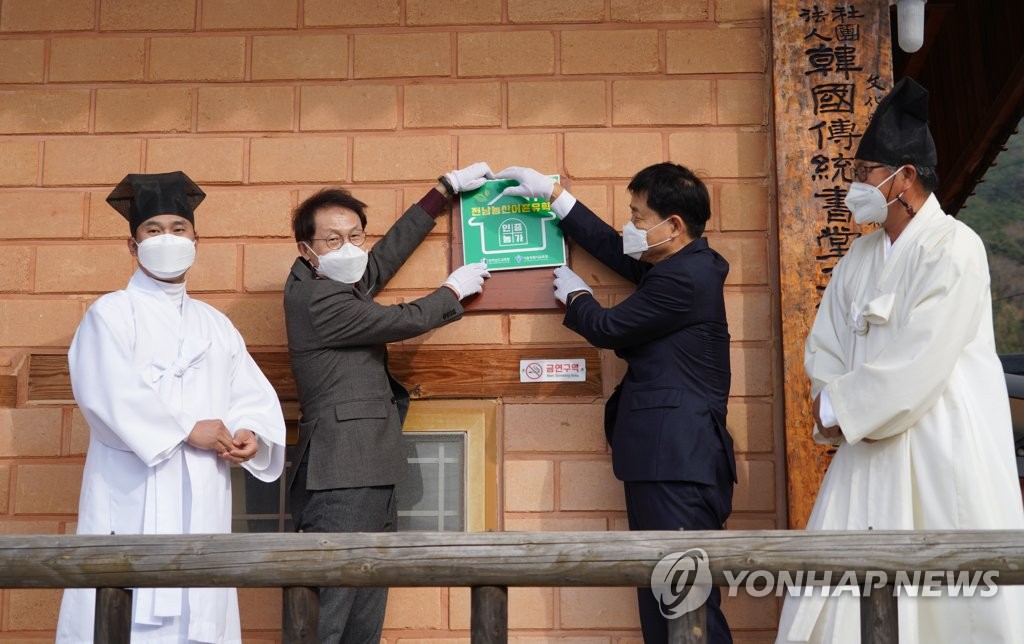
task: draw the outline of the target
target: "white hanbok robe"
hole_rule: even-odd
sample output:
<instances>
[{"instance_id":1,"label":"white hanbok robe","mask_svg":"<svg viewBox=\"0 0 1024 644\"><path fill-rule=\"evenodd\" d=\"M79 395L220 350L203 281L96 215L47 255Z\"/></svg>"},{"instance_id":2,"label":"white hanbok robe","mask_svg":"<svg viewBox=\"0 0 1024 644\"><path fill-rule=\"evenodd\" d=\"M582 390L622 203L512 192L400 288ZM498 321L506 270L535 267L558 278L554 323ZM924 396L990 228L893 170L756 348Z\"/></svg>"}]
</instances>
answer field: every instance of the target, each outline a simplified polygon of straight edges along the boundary
<instances>
[{"instance_id":1,"label":"white hanbok robe","mask_svg":"<svg viewBox=\"0 0 1024 644\"><path fill-rule=\"evenodd\" d=\"M885 232L882 228L855 241L846 256L836 265L805 347L805 367L812 384L812 398L826 388L844 437L828 469L807 525L808 530L920 529L1024 529L1024 513L1014 457L1012 430L1005 380L994 342L988 265L982 241L969 227L944 213L933 194L896 240L887 258ZM994 597L899 598L900 643L1024 643L1024 586L1000 586ZM848 592L826 600L816 591L814 597L786 597L777 642L860 642L859 599ZM825 441L815 428L815 440Z\"/></svg>"},{"instance_id":2,"label":"white hanbok robe","mask_svg":"<svg viewBox=\"0 0 1024 644\"><path fill-rule=\"evenodd\" d=\"M259 436L259 452L242 466L261 481L273 481L281 475L284 463L285 426L277 394L246 350L243 339L225 315L205 303L183 296L181 311L156 281L137 270L126 289L102 296L88 310L69 348L70 375L75 399L91 430L79 505L78 534L177 534L230 532L232 508L230 464L212 451L191 447L185 441L198 420L221 419L232 434L245 427ZM132 642L241 642L235 589L197 588L136 589L133 595ZM95 593L94 589L67 589L64 594L57 630L57 642L92 642Z\"/></svg>"}]
</instances>

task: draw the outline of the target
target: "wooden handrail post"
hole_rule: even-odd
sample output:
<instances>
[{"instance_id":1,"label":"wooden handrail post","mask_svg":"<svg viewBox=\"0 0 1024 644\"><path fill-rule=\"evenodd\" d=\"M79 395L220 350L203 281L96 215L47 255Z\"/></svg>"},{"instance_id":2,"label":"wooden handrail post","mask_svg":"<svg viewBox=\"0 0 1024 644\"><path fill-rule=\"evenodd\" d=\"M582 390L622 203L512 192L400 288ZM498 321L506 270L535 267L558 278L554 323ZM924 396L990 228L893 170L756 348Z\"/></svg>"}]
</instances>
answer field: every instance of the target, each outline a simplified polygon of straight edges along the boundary
<instances>
[{"instance_id":1,"label":"wooden handrail post","mask_svg":"<svg viewBox=\"0 0 1024 644\"><path fill-rule=\"evenodd\" d=\"M471 592L471 644L507 644L508 638L508 589L504 586L473 586Z\"/></svg>"},{"instance_id":2,"label":"wooden handrail post","mask_svg":"<svg viewBox=\"0 0 1024 644\"><path fill-rule=\"evenodd\" d=\"M898 603L893 584L880 587L871 587L867 594L861 597L860 604L861 644L898 644L899 640L898 617Z\"/></svg>"},{"instance_id":3,"label":"wooden handrail post","mask_svg":"<svg viewBox=\"0 0 1024 644\"><path fill-rule=\"evenodd\" d=\"M285 587L283 591L282 636L282 644L318 644L319 594L317 588L301 587Z\"/></svg>"},{"instance_id":4,"label":"wooden handrail post","mask_svg":"<svg viewBox=\"0 0 1024 644\"><path fill-rule=\"evenodd\" d=\"M706 644L707 640L706 611L706 605L701 605L696 609L673 619L668 620L668 644Z\"/></svg>"},{"instance_id":5,"label":"wooden handrail post","mask_svg":"<svg viewBox=\"0 0 1024 644\"><path fill-rule=\"evenodd\" d=\"M115 588L97 588L96 593L94 624L94 641L112 644L129 644L131 636L132 610L132 593L131 589Z\"/></svg>"}]
</instances>

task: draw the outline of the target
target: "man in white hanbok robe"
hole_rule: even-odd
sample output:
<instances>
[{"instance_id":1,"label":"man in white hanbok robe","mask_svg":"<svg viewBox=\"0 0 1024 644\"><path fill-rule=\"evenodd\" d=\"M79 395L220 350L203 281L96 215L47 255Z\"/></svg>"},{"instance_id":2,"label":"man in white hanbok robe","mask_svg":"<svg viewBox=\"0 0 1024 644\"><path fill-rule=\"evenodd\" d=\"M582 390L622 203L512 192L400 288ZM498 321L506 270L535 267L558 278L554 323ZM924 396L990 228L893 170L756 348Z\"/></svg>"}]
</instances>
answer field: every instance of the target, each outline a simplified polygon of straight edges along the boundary
<instances>
[{"instance_id":1,"label":"man in white hanbok robe","mask_svg":"<svg viewBox=\"0 0 1024 644\"><path fill-rule=\"evenodd\" d=\"M860 181L889 192L876 197L875 218L859 196L873 191L852 186L847 204L858 223L876 221L884 226L857 240L835 268L806 344L804 364L812 385L816 421L815 440L838 445L806 527L811 530L901 529L905 530L1024 529L1024 510L1016 473L1007 390L994 343L988 266L982 241L969 227L943 212L933 191L934 150L920 106L922 88L900 83L890 104L880 104L855 158ZM899 597L899 636L901 644L1024 642L1024 587L1000 586L994 596ZM860 643L859 598L849 591L827 598L816 588L812 597L787 597L780 622L778 642ZM911 111L921 124L915 143L910 116L892 117L899 110Z\"/></svg>"},{"instance_id":2,"label":"man in white hanbok robe","mask_svg":"<svg viewBox=\"0 0 1024 644\"><path fill-rule=\"evenodd\" d=\"M78 534L198 534L231 532L231 463L238 463L261 481L275 481L283 471L285 431L281 408L276 393L247 351L242 337L222 312L185 294L184 272L178 280L159 279L145 264L145 255L129 243L141 263L126 289L102 296L88 310L69 348L69 366L74 396L91 430L79 505ZM221 588L134 589L131 642L241 642L236 590ZM58 642L92 642L95 589L67 589L64 594L57 631ZM133 237L143 241L151 224L131 221Z\"/></svg>"}]
</instances>

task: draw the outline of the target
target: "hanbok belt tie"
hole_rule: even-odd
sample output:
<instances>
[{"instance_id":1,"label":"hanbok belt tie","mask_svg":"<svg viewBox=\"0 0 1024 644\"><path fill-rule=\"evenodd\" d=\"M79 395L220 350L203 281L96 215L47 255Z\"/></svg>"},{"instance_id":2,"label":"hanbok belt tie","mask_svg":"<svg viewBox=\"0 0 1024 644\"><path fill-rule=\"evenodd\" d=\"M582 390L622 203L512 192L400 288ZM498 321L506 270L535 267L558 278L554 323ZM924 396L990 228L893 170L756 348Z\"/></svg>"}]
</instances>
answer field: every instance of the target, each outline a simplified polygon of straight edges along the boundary
<instances>
[{"instance_id":1,"label":"hanbok belt tie","mask_svg":"<svg viewBox=\"0 0 1024 644\"><path fill-rule=\"evenodd\" d=\"M887 293L869 301L866 305L860 306L854 302L851 325L856 335L866 335L870 325L882 325L888 323L895 301L895 293Z\"/></svg>"}]
</instances>

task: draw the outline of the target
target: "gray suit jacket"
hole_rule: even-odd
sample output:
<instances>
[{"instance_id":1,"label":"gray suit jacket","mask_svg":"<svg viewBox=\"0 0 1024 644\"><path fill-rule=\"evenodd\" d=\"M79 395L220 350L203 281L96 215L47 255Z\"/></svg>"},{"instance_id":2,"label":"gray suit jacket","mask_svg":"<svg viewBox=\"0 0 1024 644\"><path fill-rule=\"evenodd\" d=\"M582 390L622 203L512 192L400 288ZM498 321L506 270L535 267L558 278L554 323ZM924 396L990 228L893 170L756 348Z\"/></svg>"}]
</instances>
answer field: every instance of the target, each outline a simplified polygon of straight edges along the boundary
<instances>
[{"instance_id":1,"label":"gray suit jacket","mask_svg":"<svg viewBox=\"0 0 1024 644\"><path fill-rule=\"evenodd\" d=\"M434 220L418 205L413 205L369 252L369 262L363 278L355 286L317 278L310 264L300 257L294 263L285 285L284 302L291 367L296 381L301 411L298 449L288 477L290 488L299 462L308 459L306 488L312 490L386 485L398 482L406 472L406 451L402 436L402 426L409 403L408 391L388 372L386 343L407 339L460 318L464 311L453 292L445 287L411 302L390 306L379 305L372 299L403 264L434 226Z\"/></svg>"}]
</instances>

